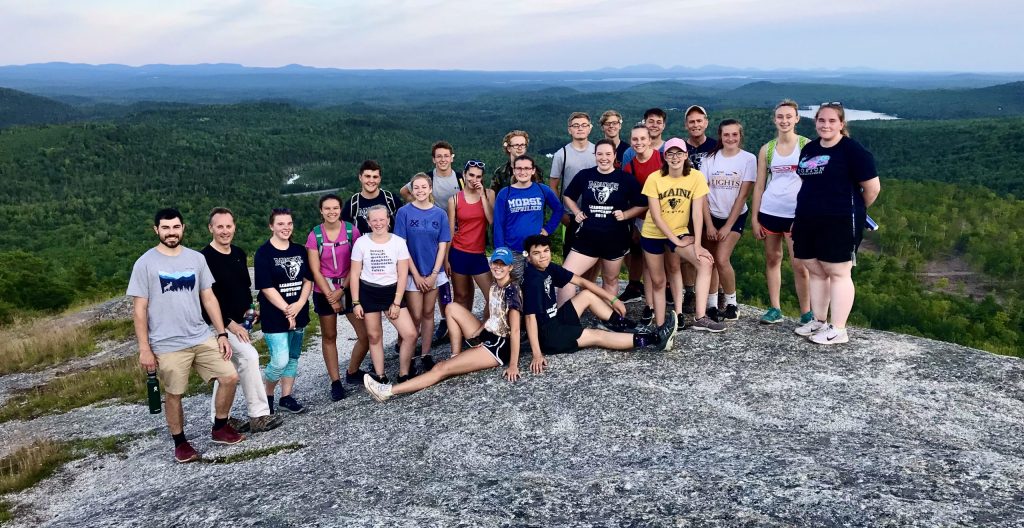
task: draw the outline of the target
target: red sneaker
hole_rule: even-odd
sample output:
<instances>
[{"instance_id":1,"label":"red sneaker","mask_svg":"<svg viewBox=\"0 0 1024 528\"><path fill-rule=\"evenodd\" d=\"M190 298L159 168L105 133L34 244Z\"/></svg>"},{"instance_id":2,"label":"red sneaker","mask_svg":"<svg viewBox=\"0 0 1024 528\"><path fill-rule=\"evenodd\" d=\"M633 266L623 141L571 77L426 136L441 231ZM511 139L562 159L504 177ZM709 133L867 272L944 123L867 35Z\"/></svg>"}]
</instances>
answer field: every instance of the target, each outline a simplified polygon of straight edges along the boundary
<instances>
[{"instance_id":1,"label":"red sneaker","mask_svg":"<svg viewBox=\"0 0 1024 528\"><path fill-rule=\"evenodd\" d=\"M229 425L226 425L220 429L212 431L211 438L213 443L230 445L238 443L245 439L245 436L237 432L234 428Z\"/></svg>"},{"instance_id":2,"label":"red sneaker","mask_svg":"<svg viewBox=\"0 0 1024 528\"><path fill-rule=\"evenodd\" d=\"M187 441L175 447L174 454L176 462L181 463L187 463L201 459L199 453L192 447L190 443Z\"/></svg>"}]
</instances>

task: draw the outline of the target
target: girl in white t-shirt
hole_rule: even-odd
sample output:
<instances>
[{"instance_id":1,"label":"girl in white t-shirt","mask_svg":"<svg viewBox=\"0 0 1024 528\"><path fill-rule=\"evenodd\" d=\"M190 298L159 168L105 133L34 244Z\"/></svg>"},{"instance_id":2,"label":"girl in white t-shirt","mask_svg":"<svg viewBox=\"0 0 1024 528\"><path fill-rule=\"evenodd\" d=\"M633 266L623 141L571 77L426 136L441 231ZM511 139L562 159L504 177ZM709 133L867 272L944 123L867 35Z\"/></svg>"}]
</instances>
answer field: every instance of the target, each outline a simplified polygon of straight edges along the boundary
<instances>
[{"instance_id":1,"label":"girl in white t-shirt","mask_svg":"<svg viewBox=\"0 0 1024 528\"><path fill-rule=\"evenodd\" d=\"M707 313L713 319L738 320L735 272L730 261L732 253L743 232L748 213L746 203L756 178L757 160L752 153L742 150L743 127L736 119L725 119L718 126L719 143L702 161L701 170L708 179L709 194L704 206L704 235L706 248L714 255L716 277L713 276L708 298ZM718 307L718 289L719 281L725 293L726 306Z\"/></svg>"},{"instance_id":2,"label":"girl in white t-shirt","mask_svg":"<svg viewBox=\"0 0 1024 528\"><path fill-rule=\"evenodd\" d=\"M385 313L401 338L399 376L399 382L410 378L410 368L417 335L412 318L404 305L404 294L408 276L410 255L404 239L389 232L389 219L387 207L380 205L370 207L366 217L372 232L357 239L352 249L350 276L360 278L351 281L350 288L354 315L365 323L376 380L387 383L388 379L384 371L383 330L381 312Z\"/></svg>"},{"instance_id":3,"label":"girl in white t-shirt","mask_svg":"<svg viewBox=\"0 0 1024 528\"><path fill-rule=\"evenodd\" d=\"M788 249L801 316L800 325L806 324L815 319L810 305L809 286L809 273L801 261L793 258L793 243L791 235L795 214L797 196L802 182L796 172L801 149L809 140L795 132L799 117L797 102L786 99L775 106L773 118L777 131L777 137L761 147L758 157L757 179L754 186L752 205L752 228L755 238L765 241L766 277L770 306L760 319L762 324L775 324L783 321L780 296L781 284L781 267L784 239Z\"/></svg>"}]
</instances>

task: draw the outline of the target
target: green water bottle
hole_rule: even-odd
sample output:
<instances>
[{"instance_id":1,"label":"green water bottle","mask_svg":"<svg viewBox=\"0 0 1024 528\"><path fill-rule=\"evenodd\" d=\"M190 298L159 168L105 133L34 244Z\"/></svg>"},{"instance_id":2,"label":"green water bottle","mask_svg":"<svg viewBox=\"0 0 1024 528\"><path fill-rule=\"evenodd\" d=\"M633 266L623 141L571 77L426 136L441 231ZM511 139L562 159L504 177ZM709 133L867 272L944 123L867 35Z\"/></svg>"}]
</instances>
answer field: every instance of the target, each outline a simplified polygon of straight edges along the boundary
<instances>
[{"instance_id":1,"label":"green water bottle","mask_svg":"<svg viewBox=\"0 0 1024 528\"><path fill-rule=\"evenodd\" d=\"M150 414L160 414L161 412L162 406L159 383L157 376L156 371L149 371L147 375L147 389L149 409Z\"/></svg>"}]
</instances>

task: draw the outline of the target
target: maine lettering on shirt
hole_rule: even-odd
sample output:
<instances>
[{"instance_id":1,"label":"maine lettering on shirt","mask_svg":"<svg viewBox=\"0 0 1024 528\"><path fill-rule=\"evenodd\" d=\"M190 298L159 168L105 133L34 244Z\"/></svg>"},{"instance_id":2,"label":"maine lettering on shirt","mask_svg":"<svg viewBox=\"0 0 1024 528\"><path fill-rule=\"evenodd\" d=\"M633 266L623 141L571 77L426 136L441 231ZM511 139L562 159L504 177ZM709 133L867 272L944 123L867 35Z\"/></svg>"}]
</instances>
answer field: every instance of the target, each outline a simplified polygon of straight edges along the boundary
<instances>
[{"instance_id":1,"label":"maine lettering on shirt","mask_svg":"<svg viewBox=\"0 0 1024 528\"><path fill-rule=\"evenodd\" d=\"M528 198L516 198L508 200L509 208L510 213L530 212L534 211L543 210L544 205L544 201L543 197L530 197Z\"/></svg>"},{"instance_id":2,"label":"maine lettering on shirt","mask_svg":"<svg viewBox=\"0 0 1024 528\"><path fill-rule=\"evenodd\" d=\"M677 197L681 196L687 198L691 198L691 193L689 189L677 188L671 188L662 193L659 193L659 200L669 197Z\"/></svg>"}]
</instances>

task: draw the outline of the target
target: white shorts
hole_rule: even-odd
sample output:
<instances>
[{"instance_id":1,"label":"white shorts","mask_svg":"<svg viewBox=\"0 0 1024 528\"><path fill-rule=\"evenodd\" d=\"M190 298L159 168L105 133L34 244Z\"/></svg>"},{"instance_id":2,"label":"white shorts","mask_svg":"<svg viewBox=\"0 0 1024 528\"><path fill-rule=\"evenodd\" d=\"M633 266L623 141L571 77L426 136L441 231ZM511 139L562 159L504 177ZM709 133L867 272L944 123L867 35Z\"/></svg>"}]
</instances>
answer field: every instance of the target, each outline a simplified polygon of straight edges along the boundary
<instances>
[{"instance_id":1,"label":"white shorts","mask_svg":"<svg viewBox=\"0 0 1024 528\"><path fill-rule=\"evenodd\" d=\"M438 288L448 283L449 280L443 268L439 273L437 279L435 283L435 288ZM419 289L416 285L414 279L410 272L410 274L407 280L407 286L405 291L419 291Z\"/></svg>"}]
</instances>

